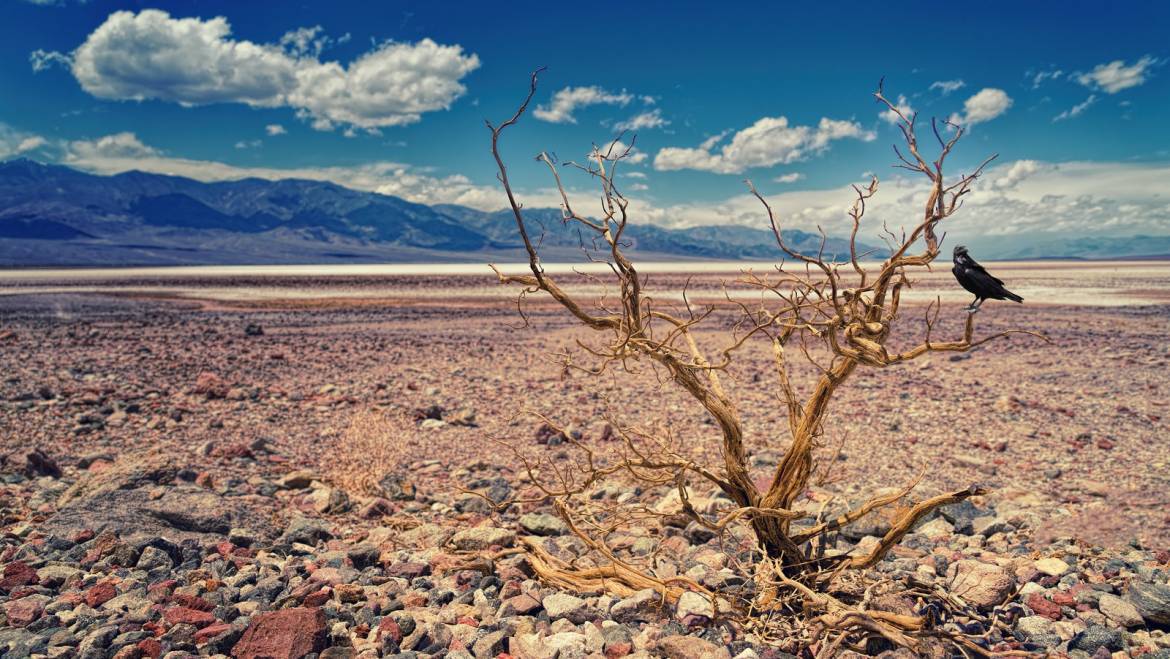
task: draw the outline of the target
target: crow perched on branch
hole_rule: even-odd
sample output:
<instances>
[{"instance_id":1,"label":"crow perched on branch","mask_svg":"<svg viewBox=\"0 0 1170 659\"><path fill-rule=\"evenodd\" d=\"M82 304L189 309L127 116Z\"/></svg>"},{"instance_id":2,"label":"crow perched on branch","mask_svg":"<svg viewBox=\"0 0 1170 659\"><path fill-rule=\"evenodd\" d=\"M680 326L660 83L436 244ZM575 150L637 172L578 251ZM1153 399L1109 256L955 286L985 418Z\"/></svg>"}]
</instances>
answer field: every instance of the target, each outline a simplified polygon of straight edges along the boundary
<instances>
[{"instance_id":1,"label":"crow perched on branch","mask_svg":"<svg viewBox=\"0 0 1170 659\"><path fill-rule=\"evenodd\" d=\"M1001 280L989 274L982 266L969 256L966 246L959 245L954 248L952 273L963 288L975 295L975 299L968 308L969 313L976 313L985 299L1009 299L1019 303L1023 303L1023 298L1007 290Z\"/></svg>"}]
</instances>

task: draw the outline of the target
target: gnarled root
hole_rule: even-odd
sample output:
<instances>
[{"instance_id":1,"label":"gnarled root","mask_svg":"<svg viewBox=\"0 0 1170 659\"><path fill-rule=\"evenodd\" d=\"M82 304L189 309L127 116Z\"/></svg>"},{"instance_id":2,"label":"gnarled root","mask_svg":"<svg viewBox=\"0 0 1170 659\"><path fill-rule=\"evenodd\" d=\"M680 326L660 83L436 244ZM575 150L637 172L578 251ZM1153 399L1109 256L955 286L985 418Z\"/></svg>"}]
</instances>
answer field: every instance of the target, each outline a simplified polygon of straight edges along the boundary
<instances>
[{"instance_id":1,"label":"gnarled root","mask_svg":"<svg viewBox=\"0 0 1170 659\"><path fill-rule=\"evenodd\" d=\"M591 568L574 568L546 551L537 539L526 537L519 539L528 553L529 561L537 577L550 585L576 592L605 592L620 597L627 597L638 591L650 588L660 593L665 602L673 604L688 590L697 592L713 600L713 593L692 580L686 578L658 579L617 561L612 562L607 565Z\"/></svg>"}]
</instances>

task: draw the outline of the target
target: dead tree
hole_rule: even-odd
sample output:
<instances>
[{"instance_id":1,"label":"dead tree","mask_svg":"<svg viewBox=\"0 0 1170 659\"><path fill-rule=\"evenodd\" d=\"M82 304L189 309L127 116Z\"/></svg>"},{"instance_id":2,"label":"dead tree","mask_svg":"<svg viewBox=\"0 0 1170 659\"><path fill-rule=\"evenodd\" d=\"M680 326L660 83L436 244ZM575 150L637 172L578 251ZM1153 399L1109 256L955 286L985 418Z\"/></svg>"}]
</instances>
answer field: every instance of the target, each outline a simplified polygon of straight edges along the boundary
<instances>
[{"instance_id":1,"label":"dead tree","mask_svg":"<svg viewBox=\"0 0 1170 659\"><path fill-rule=\"evenodd\" d=\"M983 493L976 485L907 505L903 502L914 483L894 494L877 497L834 518L797 526L793 522L809 516L793 506L808 487L834 395L858 368L885 368L934 352L962 352L1015 333L1043 336L1018 329L975 338L975 315L968 315L961 338L941 341L933 335L943 307L937 300L926 309L922 342L905 350L892 349L894 322L899 316L902 292L914 272L926 270L939 253L938 224L955 213L993 155L968 174L947 180L943 166L964 133L960 125L930 122L938 150L932 161L923 153L916 132L916 115L908 116L885 98L880 86L874 97L898 116L904 147L895 147L899 167L925 177L931 183L921 216L909 232L886 232L891 254L877 268L865 265L857 240L868 202L879 191L876 177L865 187L855 186L849 259L838 263L824 255L824 232L818 253L804 253L787 243L778 215L748 181L749 190L760 202L778 246L791 262L764 276L746 271L737 283L767 293L772 303L753 308L728 296L725 305L741 317L726 346L705 352L694 334L699 326L713 317L715 307L697 308L688 301L679 312L664 307L645 290L645 279L625 253L628 203L614 174L631 150L616 140L607 147L594 147L587 164L569 163L592 177L600 185L600 212L587 216L573 207L553 157L543 152L536 159L547 166L561 196L563 217L599 246L617 294L609 304L577 299L542 268L537 239L515 195L499 147L501 136L523 116L536 91L538 71L532 75L528 96L512 117L497 126L490 123L492 152L527 255L530 274L510 275L496 270L500 283L523 286L522 295L544 293L602 340L579 344L593 362L586 368L567 359L566 367L584 368L594 374L644 361L658 368L708 413L720 431L722 465L704 467L673 449L670 438L618 424L620 443L594 447L565 435L579 459L569 467L524 457L528 479L552 502L574 533L596 551L601 563L583 570L560 563L532 542L533 562L541 576L560 586L626 592L653 585L671 600L687 588L719 597L689 579L659 580L610 549L604 539L619 526L647 518L648 511L600 511L582 494L608 477L620 473L646 484L678 487L682 515L718 533L742 522L750 528L759 549L753 597L740 608L753 612L812 610L823 629L850 630L908 646L924 622L916 617L862 611L830 595L830 583L846 570L873 567L924 516L941 506ZM778 384L777 406L787 417L788 447L766 490L753 484L741 417L720 376L748 341L770 342ZM880 508L899 505L892 527L869 552L857 555L828 555L822 539ZM696 510L688 501L688 482L707 481L735 504L715 517ZM791 375L793 358L810 360L819 374L809 391L799 393ZM783 447L785 437L768 437L760 446ZM812 357L814 348L830 356L824 365Z\"/></svg>"}]
</instances>

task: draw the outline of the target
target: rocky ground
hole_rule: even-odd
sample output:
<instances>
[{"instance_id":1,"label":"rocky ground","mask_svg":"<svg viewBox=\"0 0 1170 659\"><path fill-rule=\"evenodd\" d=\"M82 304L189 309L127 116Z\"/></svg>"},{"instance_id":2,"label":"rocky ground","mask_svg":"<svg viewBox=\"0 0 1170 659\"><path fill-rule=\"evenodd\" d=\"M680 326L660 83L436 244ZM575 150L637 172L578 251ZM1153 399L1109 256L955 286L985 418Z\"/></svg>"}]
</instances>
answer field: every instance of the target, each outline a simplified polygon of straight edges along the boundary
<instances>
[{"instance_id":1,"label":"rocky ground","mask_svg":"<svg viewBox=\"0 0 1170 659\"><path fill-rule=\"evenodd\" d=\"M588 565L587 551L542 504L525 504L497 514L461 487L499 498L524 490L516 458L489 440L496 437L556 457L563 448L523 408L545 413L602 448L607 410L670 428L699 461L712 459L711 430L677 393L643 373L632 385L567 377L545 355L581 335L550 310L534 307L531 329L512 329L516 311L506 300L275 302L231 304L84 294L0 296L0 477L1 653L5 656L157 657L460 656L785 656L758 630L727 623L702 597L665 606L652 590L623 597L558 591L534 580L522 553L507 551L533 535L555 556ZM978 635L992 653L1025 652L1058 656L1170 656L1170 516L1166 513L1170 448L1166 443L1167 307L1004 307L980 315L987 330L1040 325L1055 341L1054 347L1016 339L960 358L934 356L905 368L868 372L842 393L829 435L845 442L833 480L808 492L814 504L838 505L926 470L920 490L929 493L979 482L993 494L946 509L920 526L870 576L913 589L874 606L923 614L940 586L973 615L939 619L943 628ZM710 587L737 588L742 546L674 522L628 528L611 540L625 558L650 566L659 577L685 575ZM752 443L754 477L765 478L783 452L773 394L766 386L768 354L746 352L735 382ZM668 489L633 489L617 483L596 489L597 500L671 507ZM870 546L888 522L878 517L835 539L838 552ZM719 498L700 491L693 502L701 510L717 510Z\"/></svg>"}]
</instances>

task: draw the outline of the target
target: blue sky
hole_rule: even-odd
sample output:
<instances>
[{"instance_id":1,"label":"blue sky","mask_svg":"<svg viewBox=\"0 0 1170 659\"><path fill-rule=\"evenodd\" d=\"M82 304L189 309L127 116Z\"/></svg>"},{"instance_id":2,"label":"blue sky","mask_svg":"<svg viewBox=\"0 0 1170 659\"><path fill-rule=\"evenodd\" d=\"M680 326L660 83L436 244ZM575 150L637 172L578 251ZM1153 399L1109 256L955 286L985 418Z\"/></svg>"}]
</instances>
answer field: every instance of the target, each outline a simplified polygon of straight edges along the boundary
<instances>
[{"instance_id":1,"label":"blue sky","mask_svg":"<svg viewBox=\"0 0 1170 659\"><path fill-rule=\"evenodd\" d=\"M1170 68L1170 5L1163 3L992 2L969 6L814 3L667 3L134 2L5 0L0 9L0 157L26 156L105 173L136 167L211 180L249 175L314 177L430 203L450 201L486 208L501 207L483 118L504 119L526 91L527 72L546 65L535 112L507 137L506 152L530 206L553 203L548 179L531 156L545 148L565 159L585 157L591 143L611 139L622 123L635 123L640 161L627 167L626 190L645 220L666 224L760 223L759 208L744 196L743 178L750 177L796 227L842 227L847 186L871 172L882 178L881 220L911 213L919 181L900 179L890 167L896 132L869 94L884 75L887 94L926 116L953 117L971 131L954 159L954 173L995 152L1000 155L959 228L972 235L1017 236L1170 233ZM590 182L569 179L583 195Z\"/></svg>"}]
</instances>

